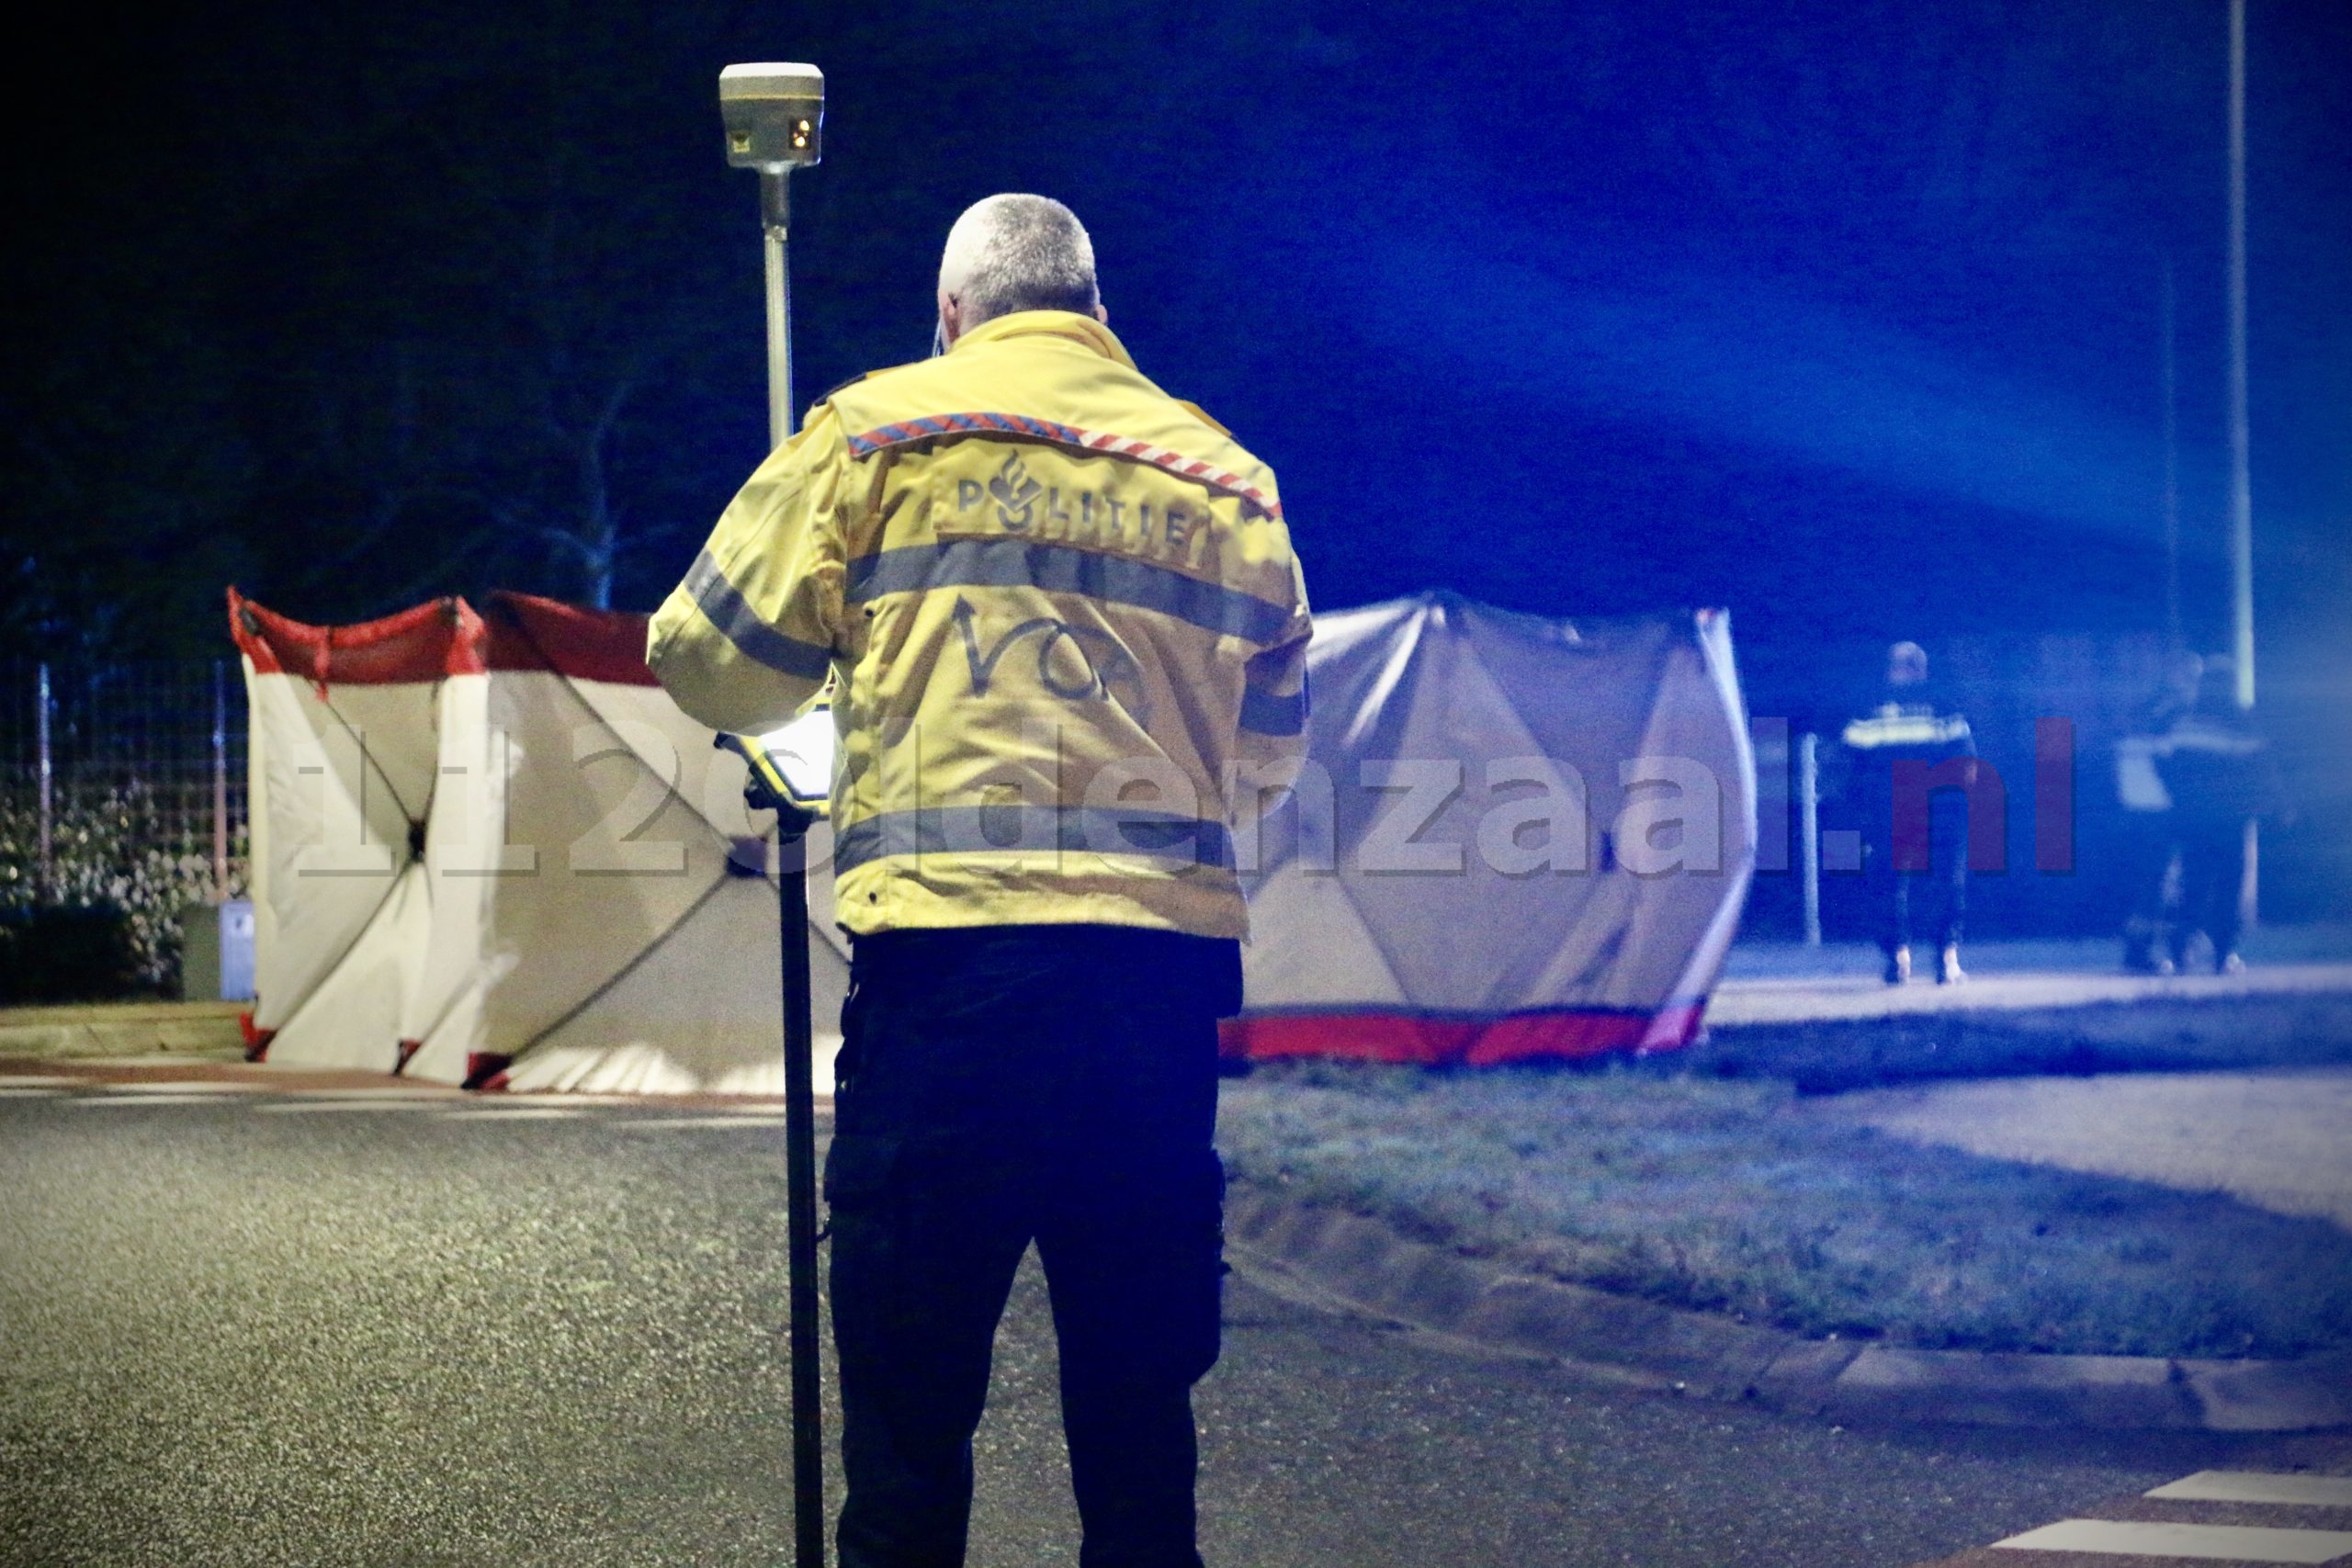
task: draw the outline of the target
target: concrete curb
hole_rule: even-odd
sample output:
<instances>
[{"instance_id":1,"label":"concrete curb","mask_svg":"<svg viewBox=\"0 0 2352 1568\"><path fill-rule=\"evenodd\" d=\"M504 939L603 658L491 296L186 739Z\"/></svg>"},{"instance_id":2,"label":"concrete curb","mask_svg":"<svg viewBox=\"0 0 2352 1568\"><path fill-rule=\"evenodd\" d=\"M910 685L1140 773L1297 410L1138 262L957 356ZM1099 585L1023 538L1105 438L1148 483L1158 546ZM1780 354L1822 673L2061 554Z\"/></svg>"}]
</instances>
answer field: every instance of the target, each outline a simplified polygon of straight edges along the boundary
<instances>
[{"instance_id":1,"label":"concrete curb","mask_svg":"<svg viewBox=\"0 0 2352 1568\"><path fill-rule=\"evenodd\" d=\"M1806 1337L1524 1274L1398 1235L1381 1220L1236 1190L1227 1201L1227 1241L1243 1269L1270 1268L1372 1314L1504 1350L1575 1363L1679 1393L1854 1422L1941 1422L1996 1426L2275 1432L2352 1426L2352 1349L2282 1362L1926 1350Z\"/></svg>"},{"instance_id":2,"label":"concrete curb","mask_svg":"<svg viewBox=\"0 0 2352 1568\"><path fill-rule=\"evenodd\" d=\"M183 1058L193 1056L242 1058L244 1045L239 1017L249 1004L235 1002L153 1002L69 1005L0 1009L0 1055L46 1059L160 1055Z\"/></svg>"},{"instance_id":3,"label":"concrete curb","mask_svg":"<svg viewBox=\"0 0 2352 1568\"><path fill-rule=\"evenodd\" d=\"M567 1090L463 1090L458 1085L355 1068L244 1062L242 1048L231 1053L183 1051L130 1056L49 1056L0 1051L0 1076L33 1074L48 1081L102 1089L112 1086L195 1083L232 1084L252 1088L255 1094L300 1095L356 1089L449 1098L486 1105L524 1102L629 1105L646 1109L731 1111L780 1111L785 1100L781 1094L697 1092L606 1093ZM820 1122L832 1114L832 1096L820 1089L814 1103Z\"/></svg>"}]
</instances>

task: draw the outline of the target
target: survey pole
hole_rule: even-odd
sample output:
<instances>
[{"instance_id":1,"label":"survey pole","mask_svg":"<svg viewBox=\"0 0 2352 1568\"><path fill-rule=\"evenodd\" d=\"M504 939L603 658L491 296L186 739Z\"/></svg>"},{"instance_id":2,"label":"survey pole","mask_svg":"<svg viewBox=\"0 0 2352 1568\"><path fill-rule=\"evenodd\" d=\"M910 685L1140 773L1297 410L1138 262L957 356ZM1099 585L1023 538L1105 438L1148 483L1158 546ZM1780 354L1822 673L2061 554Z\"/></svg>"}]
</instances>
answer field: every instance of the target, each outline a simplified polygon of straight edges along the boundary
<instances>
[{"instance_id":1,"label":"survey pole","mask_svg":"<svg viewBox=\"0 0 2352 1568\"><path fill-rule=\"evenodd\" d=\"M788 1277L788 1340L797 1568L821 1568L826 1562L818 1268L817 1174L814 1149L812 988L809 961L809 920L806 889L807 834L816 817L789 798L772 797L765 803L777 812L777 893L785 1068Z\"/></svg>"},{"instance_id":2,"label":"survey pole","mask_svg":"<svg viewBox=\"0 0 2352 1568\"><path fill-rule=\"evenodd\" d=\"M793 434L795 420L789 322L790 300L788 247L790 217L789 177L786 173L763 170L760 175L771 449L782 446Z\"/></svg>"},{"instance_id":3,"label":"survey pole","mask_svg":"<svg viewBox=\"0 0 2352 1568\"><path fill-rule=\"evenodd\" d=\"M820 1568L826 1562L817 1273L818 1223L814 1147L813 1042L806 883L806 833L816 818L784 789L768 789L761 767L753 765L748 800L777 812L777 881L786 1102L788 1316L796 1568ZM718 83L729 164L759 173L763 236L771 450L788 440L794 423L789 320L789 175L821 160L822 72L806 63L749 63L726 66Z\"/></svg>"},{"instance_id":4,"label":"survey pole","mask_svg":"<svg viewBox=\"0 0 2352 1568\"><path fill-rule=\"evenodd\" d=\"M731 64L719 74L719 95L729 166L756 170L760 181L772 447L789 438L794 423L789 326L790 175L796 170L820 164L824 91L822 72L811 64L787 62Z\"/></svg>"}]
</instances>

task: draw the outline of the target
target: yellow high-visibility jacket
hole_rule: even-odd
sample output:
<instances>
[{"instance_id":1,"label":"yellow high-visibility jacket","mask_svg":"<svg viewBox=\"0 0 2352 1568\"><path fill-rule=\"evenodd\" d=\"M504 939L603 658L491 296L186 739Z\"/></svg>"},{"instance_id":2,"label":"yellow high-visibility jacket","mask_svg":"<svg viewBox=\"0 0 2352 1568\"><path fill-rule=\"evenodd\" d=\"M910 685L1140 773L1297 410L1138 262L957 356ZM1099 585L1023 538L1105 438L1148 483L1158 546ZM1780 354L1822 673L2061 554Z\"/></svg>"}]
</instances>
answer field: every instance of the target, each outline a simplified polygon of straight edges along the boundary
<instances>
[{"instance_id":1,"label":"yellow high-visibility jacket","mask_svg":"<svg viewBox=\"0 0 2352 1568\"><path fill-rule=\"evenodd\" d=\"M1228 938L1247 934L1233 841L1289 784L1304 754L1308 606L1271 472L1204 413L1146 379L1108 329L1076 313L1031 310L973 327L944 355L871 375L832 394L746 484L650 626L648 662L685 712L718 729L757 734L786 723L832 674L840 749L832 795L838 919L854 934L908 928L1069 922L1147 926Z\"/></svg>"}]
</instances>

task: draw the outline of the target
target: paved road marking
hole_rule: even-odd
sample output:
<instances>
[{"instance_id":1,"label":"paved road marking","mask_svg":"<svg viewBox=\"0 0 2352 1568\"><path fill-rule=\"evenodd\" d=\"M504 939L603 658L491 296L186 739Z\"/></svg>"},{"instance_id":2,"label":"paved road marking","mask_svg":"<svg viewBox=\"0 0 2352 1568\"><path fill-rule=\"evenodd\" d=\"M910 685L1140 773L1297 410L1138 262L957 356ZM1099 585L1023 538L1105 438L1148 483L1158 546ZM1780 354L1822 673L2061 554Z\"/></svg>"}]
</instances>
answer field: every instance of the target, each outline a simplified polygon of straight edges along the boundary
<instances>
[{"instance_id":1,"label":"paved road marking","mask_svg":"<svg viewBox=\"0 0 2352 1568\"><path fill-rule=\"evenodd\" d=\"M439 1111L447 1119L567 1120L611 1109L659 1111L659 1098L583 1093L548 1093L471 1095L447 1087L428 1085L311 1089L252 1080L159 1080L115 1082L60 1077L21 1075L0 1077L0 1098L60 1098L76 1089L75 1103L125 1105L217 1104L240 1096L254 1110L273 1114L381 1111ZM622 1118L621 1124L661 1130L714 1129L783 1126L786 1119L781 1110L756 1109L739 1111L718 1110L677 1115Z\"/></svg>"},{"instance_id":2,"label":"paved road marking","mask_svg":"<svg viewBox=\"0 0 2352 1568\"><path fill-rule=\"evenodd\" d=\"M617 1125L637 1129L692 1129L758 1127L783 1127L786 1118L777 1115L714 1113L703 1116L626 1119Z\"/></svg>"},{"instance_id":3,"label":"paved road marking","mask_svg":"<svg viewBox=\"0 0 2352 1568\"><path fill-rule=\"evenodd\" d=\"M2206 1471L2148 1491L2144 1495L2154 1499L2256 1503L2279 1505L2352 1507L2352 1476L2291 1473Z\"/></svg>"},{"instance_id":4,"label":"paved road marking","mask_svg":"<svg viewBox=\"0 0 2352 1568\"><path fill-rule=\"evenodd\" d=\"M2071 1517L1928 1564L1928 1568L1984 1563L1989 1550L2025 1553L2018 1564L2058 1559L2071 1563L2111 1555L2135 1559L2281 1564L2352 1563L2352 1530L2297 1528L2298 1509L2304 1506L2352 1507L2352 1477L2299 1472L2204 1471L2148 1490L2143 1496L2166 1502L2192 1517L2175 1521ZM2197 1513L2243 1522L2250 1514L2271 1524L2195 1522Z\"/></svg>"},{"instance_id":5,"label":"paved road marking","mask_svg":"<svg viewBox=\"0 0 2352 1568\"><path fill-rule=\"evenodd\" d=\"M533 1105L515 1107L489 1107L470 1108L444 1111L444 1119L458 1120L549 1120L576 1118L582 1113L579 1110L552 1106Z\"/></svg>"},{"instance_id":6,"label":"paved road marking","mask_svg":"<svg viewBox=\"0 0 2352 1568\"><path fill-rule=\"evenodd\" d=\"M406 1098L381 1097L363 1100L347 1100L325 1101L297 1101L257 1105L254 1109L260 1113L290 1114L322 1112L400 1112L443 1109L445 1102L441 1097L411 1096Z\"/></svg>"},{"instance_id":7,"label":"paved road marking","mask_svg":"<svg viewBox=\"0 0 2352 1568\"><path fill-rule=\"evenodd\" d=\"M266 1086L245 1081L198 1080L143 1080L107 1083L98 1086L110 1093L185 1097L229 1094L249 1094L264 1092Z\"/></svg>"},{"instance_id":8,"label":"paved road marking","mask_svg":"<svg viewBox=\"0 0 2352 1568\"><path fill-rule=\"evenodd\" d=\"M450 1088L420 1085L405 1087L315 1088L288 1087L283 1091L308 1100L409 1100L435 1103L458 1101L464 1099L462 1092Z\"/></svg>"},{"instance_id":9,"label":"paved road marking","mask_svg":"<svg viewBox=\"0 0 2352 1568\"><path fill-rule=\"evenodd\" d=\"M2081 1519L2068 1519L1994 1543L1996 1549L2084 1552L2289 1564L2321 1564L2352 1552L2352 1532L2254 1527Z\"/></svg>"}]
</instances>

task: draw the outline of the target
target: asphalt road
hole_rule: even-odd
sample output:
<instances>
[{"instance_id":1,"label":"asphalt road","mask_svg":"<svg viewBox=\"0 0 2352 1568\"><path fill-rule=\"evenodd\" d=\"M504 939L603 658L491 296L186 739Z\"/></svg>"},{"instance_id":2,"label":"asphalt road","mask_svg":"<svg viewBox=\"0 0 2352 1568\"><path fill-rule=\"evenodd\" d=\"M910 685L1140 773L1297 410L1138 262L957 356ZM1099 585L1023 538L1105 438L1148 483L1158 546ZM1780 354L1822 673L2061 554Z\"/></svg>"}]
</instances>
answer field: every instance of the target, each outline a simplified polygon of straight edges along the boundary
<instances>
[{"instance_id":1,"label":"asphalt road","mask_svg":"<svg viewBox=\"0 0 2352 1568\"><path fill-rule=\"evenodd\" d=\"M384 1111L357 1099L48 1091L23 1086L0 1091L0 1562L384 1568L783 1563L788 1553L780 1128L638 1105L559 1110L433 1100ZM2273 1462L2279 1440L2188 1434L2101 1435L1937 1428L1867 1431L1638 1393L1559 1368L1481 1358L1284 1301L1236 1278L1227 1299L1227 1358L1204 1386L1204 1549L1215 1568L1381 1564L1891 1567L1949 1554L2195 1470ZM980 1448L973 1563L985 1567L1076 1562L1042 1282L1032 1268L1014 1294Z\"/></svg>"}]
</instances>

